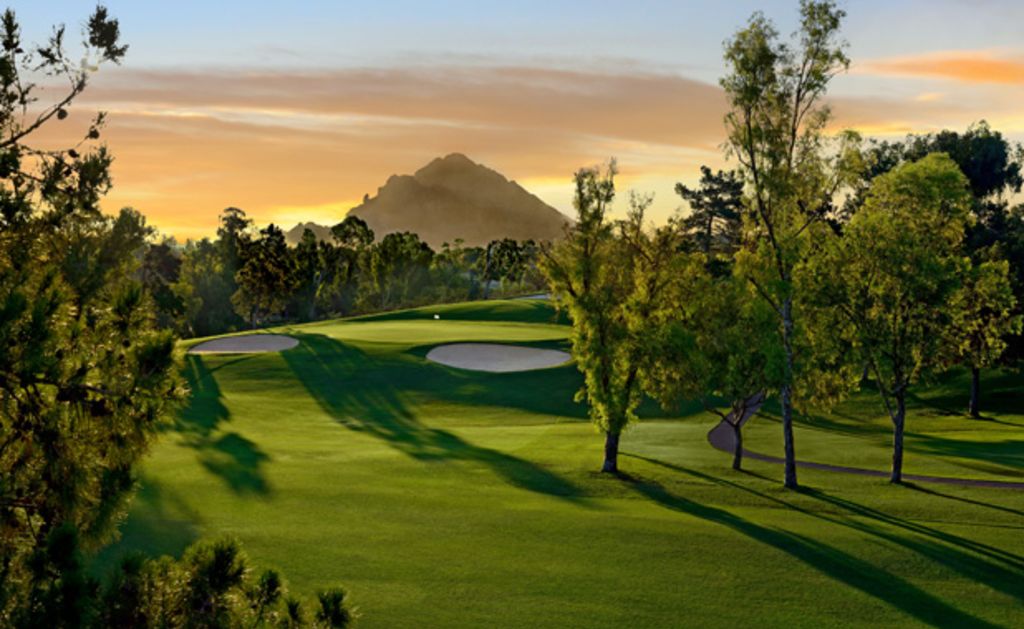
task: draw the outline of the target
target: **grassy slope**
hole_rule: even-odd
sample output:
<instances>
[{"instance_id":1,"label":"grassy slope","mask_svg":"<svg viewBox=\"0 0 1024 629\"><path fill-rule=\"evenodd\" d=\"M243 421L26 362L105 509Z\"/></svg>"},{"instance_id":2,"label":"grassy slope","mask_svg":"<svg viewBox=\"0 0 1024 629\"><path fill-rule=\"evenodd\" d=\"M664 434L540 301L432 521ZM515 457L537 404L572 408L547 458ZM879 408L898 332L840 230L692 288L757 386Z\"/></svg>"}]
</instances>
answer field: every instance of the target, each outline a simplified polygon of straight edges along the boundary
<instances>
[{"instance_id":1,"label":"grassy slope","mask_svg":"<svg viewBox=\"0 0 1024 629\"><path fill-rule=\"evenodd\" d=\"M566 331L539 302L499 302L425 309L353 322L330 322L290 328L303 344L282 354L189 359L186 369L195 397L145 465L142 487L120 542L99 558L102 566L127 549L176 553L197 536L236 534L258 564L281 567L299 591L343 582L363 610L363 627L447 626L488 627L586 626L590 627L891 625L1014 626L1024 621L1024 493L947 487L893 488L878 480L802 471L801 481L815 489L799 494L779 489L777 467L752 462L748 473L731 472L728 458L705 444L712 417L684 408L682 417L647 420L624 437L622 466L634 476L627 482L596 475L602 444L571 397L581 380L572 367L515 374L480 374L449 369L422 361L429 345L456 340L496 340L552 346L563 343ZM997 421L981 423L927 409L961 406L963 382L929 390L926 404L912 410L907 471L1017 479L1024 470L1019 384L1004 377L993 399ZM864 396L798 427L797 452L808 459L883 467L887 464L886 425L872 397ZM756 419L749 429L749 446L770 453L779 451L777 423ZM645 417L661 415L654 407L644 407Z\"/></svg>"}]
</instances>

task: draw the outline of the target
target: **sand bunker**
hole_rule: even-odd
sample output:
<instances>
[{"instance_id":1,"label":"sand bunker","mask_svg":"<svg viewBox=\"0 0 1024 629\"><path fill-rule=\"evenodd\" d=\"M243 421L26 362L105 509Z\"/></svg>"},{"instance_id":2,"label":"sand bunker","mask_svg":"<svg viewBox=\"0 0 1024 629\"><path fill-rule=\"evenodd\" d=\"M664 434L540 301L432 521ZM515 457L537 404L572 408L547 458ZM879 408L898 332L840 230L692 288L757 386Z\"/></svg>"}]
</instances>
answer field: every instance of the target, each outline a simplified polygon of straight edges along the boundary
<instances>
[{"instance_id":1,"label":"sand bunker","mask_svg":"<svg viewBox=\"0 0 1024 629\"><path fill-rule=\"evenodd\" d=\"M496 344L470 343L459 343L435 347L428 352L426 359L445 365L462 369L492 372L514 372L551 367L563 364L571 360L571 356L566 352L555 350Z\"/></svg>"},{"instance_id":2,"label":"sand bunker","mask_svg":"<svg viewBox=\"0 0 1024 629\"><path fill-rule=\"evenodd\" d=\"M292 348L298 345L298 340L288 336L273 334L251 334L220 338L200 343L190 348L187 353L199 354L208 353L240 353L245 354L252 353L275 352Z\"/></svg>"}]
</instances>

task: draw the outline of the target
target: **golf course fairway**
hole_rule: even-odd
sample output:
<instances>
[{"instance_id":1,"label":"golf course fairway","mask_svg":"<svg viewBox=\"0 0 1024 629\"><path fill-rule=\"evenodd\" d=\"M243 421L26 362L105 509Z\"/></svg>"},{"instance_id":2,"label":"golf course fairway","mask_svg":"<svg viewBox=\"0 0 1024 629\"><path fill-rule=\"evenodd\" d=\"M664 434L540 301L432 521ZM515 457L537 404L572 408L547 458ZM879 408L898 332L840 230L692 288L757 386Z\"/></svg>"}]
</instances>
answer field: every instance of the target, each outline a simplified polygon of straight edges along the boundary
<instances>
[{"instance_id":1,"label":"golf course fairway","mask_svg":"<svg viewBox=\"0 0 1024 629\"><path fill-rule=\"evenodd\" d=\"M646 402L639 422L622 437L621 479L598 473L603 443L573 396L582 382L574 364L515 373L473 372L428 362L425 354L438 344L494 342L566 350L569 330L545 301L523 300L441 306L361 318L272 329L299 340L298 346L279 352L243 355L186 355L183 370L192 394L143 464L139 489L119 540L96 558L96 570L107 570L127 551L177 555L198 537L235 536L257 566L280 568L295 593L342 584L359 610L361 627L608 627L865 626L1011 627L1024 625L1024 491L933 485L893 486L881 479L800 469L801 492L783 490L778 465L750 460L742 473L730 469L731 457L708 446L705 435L718 419L692 404L668 411ZM935 386L919 389L908 414L906 472L985 479L1024 480L1024 387L1021 376L989 372L984 382L984 422L965 417L967 377L954 373ZM867 390L828 413L801 418L796 429L797 458L886 470L889 460L889 425L877 397ZM745 445L755 451L778 455L783 448L772 401L746 426Z\"/></svg>"}]
</instances>

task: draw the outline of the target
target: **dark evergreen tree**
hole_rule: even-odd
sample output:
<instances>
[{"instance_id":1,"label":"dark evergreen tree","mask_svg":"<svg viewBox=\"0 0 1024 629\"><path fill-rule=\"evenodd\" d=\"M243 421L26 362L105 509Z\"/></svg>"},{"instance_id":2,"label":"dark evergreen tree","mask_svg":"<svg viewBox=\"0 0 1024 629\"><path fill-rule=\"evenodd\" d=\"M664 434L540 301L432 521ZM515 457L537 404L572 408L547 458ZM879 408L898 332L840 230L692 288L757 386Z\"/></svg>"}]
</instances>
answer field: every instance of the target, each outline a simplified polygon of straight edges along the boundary
<instances>
[{"instance_id":1,"label":"dark evergreen tree","mask_svg":"<svg viewBox=\"0 0 1024 629\"><path fill-rule=\"evenodd\" d=\"M157 243L149 243L145 248L139 271L141 282L152 299L156 309L157 325L162 328L181 331L185 309L184 300L172 289L179 280L182 262L180 256L173 246L173 241L165 240Z\"/></svg>"},{"instance_id":2,"label":"dark evergreen tree","mask_svg":"<svg viewBox=\"0 0 1024 629\"><path fill-rule=\"evenodd\" d=\"M72 626L89 621L87 601L97 587L84 572L79 548L93 549L108 539L134 483L132 466L146 451L165 407L181 395L174 370L172 334L156 329L150 298L132 276L149 231L139 213L126 208L115 219L101 214L98 203L110 186L110 156L104 147L82 148L99 137L104 117L100 113L74 148L42 151L28 144L33 133L52 120L67 118L67 109L87 85L93 64L120 61L127 48L119 44L119 26L100 6L87 22L81 53L68 51L62 26L29 58L13 11L3 13L0 40L0 332L0 522L0 625ZM70 86L64 96L50 106L37 102L33 72L67 79Z\"/></svg>"},{"instance_id":3,"label":"dark evergreen tree","mask_svg":"<svg viewBox=\"0 0 1024 629\"><path fill-rule=\"evenodd\" d=\"M722 171L714 172L706 166L701 166L701 177L698 187L690 188L681 183L676 183L675 190L689 205L691 212L675 220L695 250L701 251L710 259L721 254L731 256L739 246L741 239L743 182L736 171Z\"/></svg>"}]
</instances>

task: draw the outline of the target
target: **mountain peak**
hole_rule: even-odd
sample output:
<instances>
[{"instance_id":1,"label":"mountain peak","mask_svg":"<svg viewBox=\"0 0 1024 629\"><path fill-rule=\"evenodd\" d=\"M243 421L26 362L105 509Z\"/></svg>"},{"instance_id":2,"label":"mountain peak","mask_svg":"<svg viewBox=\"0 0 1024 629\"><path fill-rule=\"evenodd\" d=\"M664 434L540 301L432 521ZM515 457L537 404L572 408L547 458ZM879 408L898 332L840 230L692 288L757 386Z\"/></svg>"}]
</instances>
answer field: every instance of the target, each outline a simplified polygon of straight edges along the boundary
<instances>
[{"instance_id":1,"label":"mountain peak","mask_svg":"<svg viewBox=\"0 0 1024 629\"><path fill-rule=\"evenodd\" d=\"M443 157L435 158L434 162L457 163L466 164L475 166L479 166L479 164L471 159L463 153L453 152Z\"/></svg>"},{"instance_id":2,"label":"mountain peak","mask_svg":"<svg viewBox=\"0 0 1024 629\"><path fill-rule=\"evenodd\" d=\"M439 157L432 160L427 164L415 172L414 177L421 178L452 173L494 173L490 169L474 161L462 153L451 153L443 157Z\"/></svg>"},{"instance_id":3,"label":"mountain peak","mask_svg":"<svg viewBox=\"0 0 1024 629\"><path fill-rule=\"evenodd\" d=\"M392 175L376 194L348 212L365 220L379 237L394 231L413 231L433 247L461 238L469 246L483 245L495 239L508 238L519 240L553 240L561 236L566 217L499 173L456 152L432 160L412 175Z\"/></svg>"}]
</instances>

